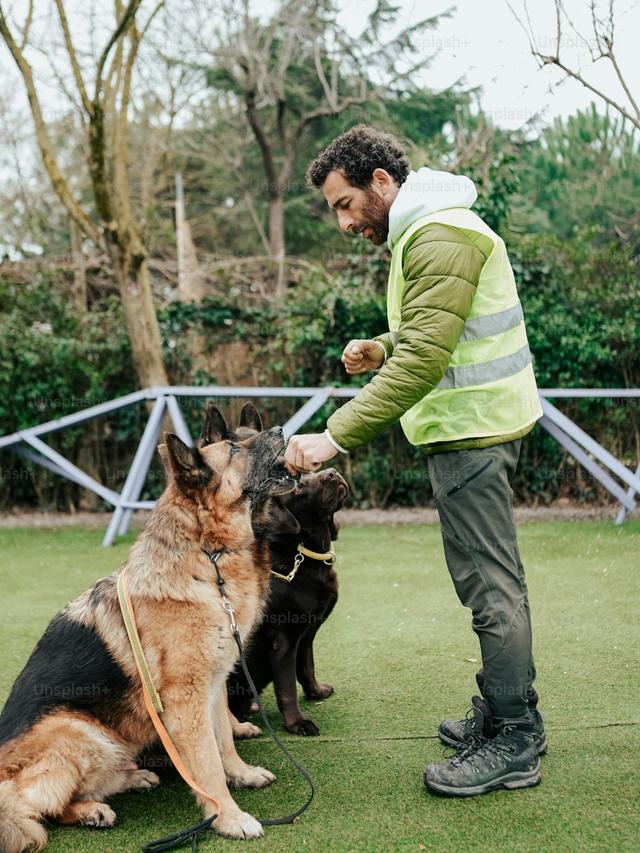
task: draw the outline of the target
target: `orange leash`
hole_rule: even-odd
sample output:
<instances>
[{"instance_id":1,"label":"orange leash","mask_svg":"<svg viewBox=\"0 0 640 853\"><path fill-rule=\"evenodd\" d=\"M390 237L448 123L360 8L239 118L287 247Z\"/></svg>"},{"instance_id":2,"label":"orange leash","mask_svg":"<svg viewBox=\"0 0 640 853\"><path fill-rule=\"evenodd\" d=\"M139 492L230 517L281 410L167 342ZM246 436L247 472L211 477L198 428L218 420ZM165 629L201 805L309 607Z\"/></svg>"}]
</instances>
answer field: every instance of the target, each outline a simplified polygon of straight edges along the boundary
<instances>
[{"instance_id":1,"label":"orange leash","mask_svg":"<svg viewBox=\"0 0 640 853\"><path fill-rule=\"evenodd\" d=\"M136 628L134 612L127 588L123 569L118 578L118 588L119 600L136 665L141 679L143 698L148 713L159 737L166 751L179 774L188 785L212 803L218 815L220 811L220 803L211 795L198 785L189 772L182 760L169 734L157 713L148 691L146 682L150 675Z\"/></svg>"},{"instance_id":2,"label":"orange leash","mask_svg":"<svg viewBox=\"0 0 640 853\"><path fill-rule=\"evenodd\" d=\"M191 840L192 852L196 850L197 838L200 832L211 827L220 812L220 802L199 786L189 773L158 714L163 710L162 703L153 683L136 626L133 607L128 593L124 568L117 577L118 600L137 669L141 680L144 703L158 736L179 774L187 784L214 805L216 814L187 829L149 843L143 847L144 853L157 853L175 848ZM311 805L315 792L313 781L303 766L299 764L275 733L261 703L257 690L247 667L242 642L232 607L226 595L224 582L216 562L224 552L224 548L212 553L202 549L215 569L222 607L228 614L234 639L237 645L242 668L266 728L279 749L307 782L310 793L303 805L285 817L259 820L263 826L281 825L294 823Z\"/></svg>"}]
</instances>

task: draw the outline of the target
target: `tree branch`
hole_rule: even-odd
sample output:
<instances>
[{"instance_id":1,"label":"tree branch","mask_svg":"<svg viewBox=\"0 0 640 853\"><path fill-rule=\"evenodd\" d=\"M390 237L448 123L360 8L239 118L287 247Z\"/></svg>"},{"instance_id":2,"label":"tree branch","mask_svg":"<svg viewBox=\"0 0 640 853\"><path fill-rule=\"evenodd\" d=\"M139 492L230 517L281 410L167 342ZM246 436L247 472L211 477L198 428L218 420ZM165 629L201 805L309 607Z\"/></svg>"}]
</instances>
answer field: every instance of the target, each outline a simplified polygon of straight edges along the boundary
<instances>
[{"instance_id":1,"label":"tree branch","mask_svg":"<svg viewBox=\"0 0 640 853\"><path fill-rule=\"evenodd\" d=\"M316 72L323 89L326 99L330 106L335 107L336 104L335 91L330 87L322 66L322 60L320 51L320 47L317 41L314 44L314 63Z\"/></svg>"},{"instance_id":2,"label":"tree branch","mask_svg":"<svg viewBox=\"0 0 640 853\"><path fill-rule=\"evenodd\" d=\"M558 57L546 56L535 51L534 55L541 61L542 65L554 65L564 71L567 75L580 83L590 91L602 99L635 125L640 130L640 115L635 117L623 106L615 101L604 92L591 84L578 72L574 71L565 65Z\"/></svg>"},{"instance_id":3,"label":"tree branch","mask_svg":"<svg viewBox=\"0 0 640 853\"><path fill-rule=\"evenodd\" d=\"M261 150L263 161L269 184L269 195L277 194L278 180L273 155L272 148L263 128L258 120L257 115L255 99L255 92L251 90L245 94L246 114L249 122Z\"/></svg>"},{"instance_id":4,"label":"tree branch","mask_svg":"<svg viewBox=\"0 0 640 853\"><path fill-rule=\"evenodd\" d=\"M102 86L102 77L104 66L111 50L114 45L126 31L132 22L140 5L143 0L131 0L126 8L121 20L112 34L103 51L100 57L97 68L94 98L94 105L99 100Z\"/></svg>"},{"instance_id":5,"label":"tree branch","mask_svg":"<svg viewBox=\"0 0 640 853\"><path fill-rule=\"evenodd\" d=\"M22 37L20 46L20 50L23 52L28 42L29 31L32 23L33 17L33 0L29 0L28 10L24 25L22 31Z\"/></svg>"},{"instance_id":6,"label":"tree branch","mask_svg":"<svg viewBox=\"0 0 640 853\"><path fill-rule=\"evenodd\" d=\"M609 58L614 68L616 75L638 118L640 119L640 109L629 88L619 66L613 50L613 41L609 48Z\"/></svg>"},{"instance_id":7,"label":"tree branch","mask_svg":"<svg viewBox=\"0 0 640 853\"><path fill-rule=\"evenodd\" d=\"M89 116L92 114L93 106L88 96L80 67L78 61L76 51L72 41L68 22L62 0L55 0L56 5L65 42L77 88L84 108Z\"/></svg>"},{"instance_id":8,"label":"tree branch","mask_svg":"<svg viewBox=\"0 0 640 853\"><path fill-rule=\"evenodd\" d=\"M133 21L141 0L130 0L119 22L103 50L97 65L94 100L89 129L90 155L90 169L97 209L100 216L105 225L113 234L116 230L116 224L113 219L112 205L107 185L106 166L106 154L104 108L102 101L103 73L105 64L113 46L118 43Z\"/></svg>"},{"instance_id":9,"label":"tree branch","mask_svg":"<svg viewBox=\"0 0 640 853\"><path fill-rule=\"evenodd\" d=\"M541 68L547 65L554 65L561 69L568 77L575 80L618 112L640 130L640 109L638 103L633 96L619 66L613 50L613 44L615 27L613 1L609 2L609 18L607 23L598 19L595 0L590 0L591 24L599 53L592 50L585 38L578 32L564 8L562 0L554 0L556 16L556 55L544 55L536 44L528 12L527 0L523 0L528 26L519 17L510 0L506 0L509 9L526 34L532 55L537 59ZM624 106L603 91L587 81L580 70L573 70L560 58L561 46L561 17L564 13L571 28L587 46L592 62L602 59L607 59L611 62L617 78L635 113L635 116Z\"/></svg>"},{"instance_id":10,"label":"tree branch","mask_svg":"<svg viewBox=\"0 0 640 853\"><path fill-rule=\"evenodd\" d=\"M52 182L53 188L70 215L77 223L85 235L98 246L100 241L99 231L83 210L72 194L67 182L59 168L54 154L54 150L48 132L35 86L32 70L23 53L16 43L10 30L1 6L0 8L0 34L7 45L24 81L35 127L37 140L46 170Z\"/></svg>"}]
</instances>

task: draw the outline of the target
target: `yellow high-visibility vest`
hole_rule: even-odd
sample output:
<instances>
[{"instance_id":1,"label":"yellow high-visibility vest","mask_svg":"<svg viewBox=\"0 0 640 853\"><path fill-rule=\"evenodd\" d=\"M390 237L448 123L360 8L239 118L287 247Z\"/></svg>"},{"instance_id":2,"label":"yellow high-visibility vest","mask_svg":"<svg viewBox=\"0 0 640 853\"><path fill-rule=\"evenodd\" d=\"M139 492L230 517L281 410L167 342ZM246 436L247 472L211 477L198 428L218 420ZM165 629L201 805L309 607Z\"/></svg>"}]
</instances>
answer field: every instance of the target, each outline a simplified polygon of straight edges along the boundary
<instances>
[{"instance_id":1,"label":"yellow high-visibility vest","mask_svg":"<svg viewBox=\"0 0 640 853\"><path fill-rule=\"evenodd\" d=\"M393 246L387 297L387 314L394 347L397 343L405 281L402 272L402 258L404 247L412 235L429 223L440 223L464 230L471 239L478 239L478 233L490 238L494 246L482 269L470 312L445 374L437 386L403 415L400 421L407 439L414 445L511 434L531 425L543 415L533 370L522 310L504 241L468 208L450 208L421 217L408 227Z\"/></svg>"}]
</instances>

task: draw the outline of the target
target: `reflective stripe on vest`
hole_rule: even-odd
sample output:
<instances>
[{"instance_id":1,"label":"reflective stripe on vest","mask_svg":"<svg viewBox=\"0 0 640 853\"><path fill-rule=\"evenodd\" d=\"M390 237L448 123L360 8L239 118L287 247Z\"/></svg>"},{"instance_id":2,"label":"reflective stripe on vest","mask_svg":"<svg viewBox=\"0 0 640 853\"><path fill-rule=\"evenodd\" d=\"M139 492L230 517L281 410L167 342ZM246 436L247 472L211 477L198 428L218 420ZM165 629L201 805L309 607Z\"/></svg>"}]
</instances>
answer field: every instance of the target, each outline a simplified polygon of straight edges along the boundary
<instances>
[{"instance_id":1,"label":"reflective stripe on vest","mask_svg":"<svg viewBox=\"0 0 640 853\"><path fill-rule=\"evenodd\" d=\"M466 320L459 342L464 342L492 336L509 330L519 325L524 318L521 304L518 302L515 306L495 313ZM391 331L391 337L394 348L398 344L399 336L398 331Z\"/></svg>"},{"instance_id":2,"label":"reflective stripe on vest","mask_svg":"<svg viewBox=\"0 0 640 853\"><path fill-rule=\"evenodd\" d=\"M524 318L521 304L518 302L515 306L496 313L473 318L466 321L463 331L459 340L466 341L491 336L508 330L518 325Z\"/></svg>"},{"instance_id":3,"label":"reflective stripe on vest","mask_svg":"<svg viewBox=\"0 0 640 853\"><path fill-rule=\"evenodd\" d=\"M469 314L444 376L436 387L401 417L403 431L412 444L422 444L515 433L536 421L542 414L525 327L523 313L504 243L475 213L465 208L453 208L422 217L409 226L393 246L387 298L387 314L394 348L398 345L401 328L401 314L405 283L402 271L403 252L410 238L427 224L438 223L460 229L473 241L481 234L489 238L493 247L483 266Z\"/></svg>"},{"instance_id":4,"label":"reflective stripe on vest","mask_svg":"<svg viewBox=\"0 0 640 853\"><path fill-rule=\"evenodd\" d=\"M457 388L481 385L511 376L519 372L531 362L531 354L527 344L514 353L495 358L487 362L449 367L446 371L442 379L438 384L437 388Z\"/></svg>"}]
</instances>

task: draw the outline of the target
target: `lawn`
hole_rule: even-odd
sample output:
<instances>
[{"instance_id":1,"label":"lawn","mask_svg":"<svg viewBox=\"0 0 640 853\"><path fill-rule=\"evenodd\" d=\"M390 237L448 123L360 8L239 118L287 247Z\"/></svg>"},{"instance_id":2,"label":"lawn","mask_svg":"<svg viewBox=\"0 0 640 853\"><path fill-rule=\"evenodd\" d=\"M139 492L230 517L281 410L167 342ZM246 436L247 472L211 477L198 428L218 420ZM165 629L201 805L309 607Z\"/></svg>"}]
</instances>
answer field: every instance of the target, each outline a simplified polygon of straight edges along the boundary
<instances>
[{"instance_id":1,"label":"lawn","mask_svg":"<svg viewBox=\"0 0 640 853\"><path fill-rule=\"evenodd\" d=\"M343 529L337 544L341 596L330 622L321 630L315 647L318 676L334 685L336 694L324 703L302 703L321 728L321 737L308 739L285 736L288 744L314 777L318 789L314 804L295 826L267 828L265 840L252 843L265 853L284 851L527 851L639 850L640 846L638 759L640 755L639 662L640 521L629 520L619 529L610 522L531 523L520 527L520 543L529 583L542 709L546 718L550 752L542 759L543 781L537 788L461 800L439 798L424 791L421 781L423 765L449 754L434 736L441 717L464 713L475 687L473 676L478 666L478 644L446 573L438 526L356 527ZM4 610L0 638L2 661L0 699L4 698L48 620L65 602L120 564L133 537L111 549L100 548L101 531L80 529L34 530L0 530L0 578ZM162 786L151 793L119 795L110 801L119 816L117 826L106 832L51 826L49 852L54 853L134 853L146 842L195 822L199 817L191 794L174 772L165 772ZM285 765L273 744L266 737L238 746L244 758L274 770L280 778L270 789L237 792L239 805L259 817L274 817L294 809L305 797L304 783ZM208 833L198 850L221 850L233 844ZM275 720L273 693L266 693L266 706Z\"/></svg>"}]
</instances>

